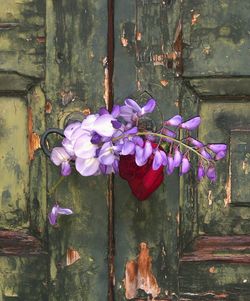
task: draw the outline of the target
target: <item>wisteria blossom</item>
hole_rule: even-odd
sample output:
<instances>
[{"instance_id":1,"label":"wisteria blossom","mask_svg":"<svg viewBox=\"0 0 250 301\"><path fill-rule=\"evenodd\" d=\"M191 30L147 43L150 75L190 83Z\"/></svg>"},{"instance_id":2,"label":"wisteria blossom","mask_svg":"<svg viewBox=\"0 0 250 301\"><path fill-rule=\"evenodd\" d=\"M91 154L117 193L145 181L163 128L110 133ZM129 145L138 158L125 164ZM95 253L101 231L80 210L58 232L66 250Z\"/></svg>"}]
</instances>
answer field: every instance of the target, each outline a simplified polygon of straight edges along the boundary
<instances>
[{"instance_id":1,"label":"wisteria blossom","mask_svg":"<svg viewBox=\"0 0 250 301\"><path fill-rule=\"evenodd\" d=\"M153 191L160 185L165 175L170 175L178 169L181 176L192 170L196 171L197 179L201 180L206 177L210 182L215 182L217 177L215 166L216 161L223 159L227 153L227 145L222 143L211 143L207 144L197 139L194 134L201 123L201 116L194 116L186 121L180 114L162 121L162 127L155 132L143 127L143 120L150 118L150 114L156 109L156 101L151 98L142 106L132 99L127 98L122 105L115 105L110 113L106 108L100 108L97 114L90 114L81 122L77 121L67 126L64 131L64 138L61 146L54 148L51 153L51 161L56 165L61 167L61 175L68 176L72 171L73 167L83 176L96 176L102 174L116 173L128 181L130 187L135 196L141 200L148 198ZM71 214L69 210L55 205L50 213L49 218L52 224L56 223L57 214ZM197 155L197 166L190 162L192 155Z\"/></svg>"},{"instance_id":2,"label":"wisteria blossom","mask_svg":"<svg viewBox=\"0 0 250 301\"><path fill-rule=\"evenodd\" d=\"M61 207L57 204L55 204L52 209L50 213L48 215L49 221L51 225L55 225L57 222L58 215L69 215L73 214L73 211L71 209L67 208L63 208Z\"/></svg>"}]
</instances>

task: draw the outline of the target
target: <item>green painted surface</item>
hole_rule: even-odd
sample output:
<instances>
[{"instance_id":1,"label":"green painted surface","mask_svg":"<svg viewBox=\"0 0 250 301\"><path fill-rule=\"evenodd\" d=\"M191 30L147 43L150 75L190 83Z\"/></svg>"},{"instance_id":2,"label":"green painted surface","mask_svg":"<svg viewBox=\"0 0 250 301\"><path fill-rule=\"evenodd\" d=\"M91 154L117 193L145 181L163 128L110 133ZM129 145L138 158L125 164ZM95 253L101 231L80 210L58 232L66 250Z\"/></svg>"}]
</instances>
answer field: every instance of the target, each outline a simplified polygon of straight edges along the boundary
<instances>
[{"instance_id":1,"label":"green painted surface","mask_svg":"<svg viewBox=\"0 0 250 301\"><path fill-rule=\"evenodd\" d=\"M27 106L24 99L11 97L1 97L0 102L1 138L0 143L1 155L0 168L5 176L1 180L0 192L1 194L1 210L0 227L10 229L27 228L29 224L28 220L27 203L29 187L29 164L28 160L27 121Z\"/></svg>"},{"instance_id":2,"label":"green painted surface","mask_svg":"<svg viewBox=\"0 0 250 301\"><path fill-rule=\"evenodd\" d=\"M46 0L47 10L46 16L47 36L46 95L46 99L52 104L52 111L47 116L47 127L63 127L68 115L75 111L89 109L92 113L105 104L103 97L104 93L104 74L103 61L106 56L107 36L107 6L105 0L95 1L90 0L58 1ZM107 256L108 252L107 205L106 195L107 189L107 179L103 177L95 177L85 178L75 173L67 178L49 198L48 203L48 211L56 201L62 206L73 209L74 215L60 218L58 227L49 227L51 290L51 300L69 301L106 300L108 284ZM58 168L48 162L48 190L52 187L60 177ZM78 252L80 259L71 265L67 266L66 255L69 248Z\"/></svg>"},{"instance_id":3,"label":"green painted surface","mask_svg":"<svg viewBox=\"0 0 250 301\"><path fill-rule=\"evenodd\" d=\"M128 1L124 3L116 1L116 22L115 75L114 88L116 101L120 103L127 97L134 97L141 103L145 102L150 96L142 92L146 91L158 100L159 108L166 119L179 110L177 106L181 83L173 77L174 70L168 70L162 63L158 64L152 61L154 55L160 55L172 51L171 45L179 15L179 6L178 1L173 5L164 5L160 2L154 3L147 1ZM116 300L125 300L123 281L125 273L126 261L135 259L139 251L139 243L147 242L153 259L152 264L154 274L161 289L161 296L165 297L174 293L178 294L177 271L178 250L177 248L179 195L178 176L175 174L170 177L166 177L164 184L146 201L140 202L133 196L127 183L118 177L115 178L115 228L116 252L115 261L116 283ZM160 115L158 111L154 116L156 125L160 123ZM127 39L128 47L120 42L121 37ZM168 19L171 24L169 27L165 26ZM166 80L168 84L164 86ZM139 40L135 37L140 36Z\"/></svg>"},{"instance_id":4,"label":"green painted surface","mask_svg":"<svg viewBox=\"0 0 250 301\"><path fill-rule=\"evenodd\" d=\"M230 206L227 202L236 202L235 195L236 191L242 190L242 195L249 191L248 185L243 187L233 178L237 177L236 168L237 161L233 160L232 154L230 159L229 155L227 159L217 163L217 168L218 178L216 183L212 184L207 181L200 182L198 189L199 215L199 233L226 235L233 234L249 234L250 218L250 208L242 207L242 208ZM199 136L202 140L207 141L219 142L223 141L230 145L230 137L231 139L231 150L237 147L236 142L233 138L230 130L242 128L247 128L250 112L250 107L248 103L231 102L229 103L216 102L216 103L205 102L201 104L200 113L203 121L199 132ZM238 162L237 170L242 170L243 167L242 162ZM230 197L230 190L233 188L235 189ZM233 186L227 191L227 185ZM231 171L231 180L230 178Z\"/></svg>"},{"instance_id":5,"label":"green painted surface","mask_svg":"<svg viewBox=\"0 0 250 301\"><path fill-rule=\"evenodd\" d=\"M184 76L189 77L215 76L222 75L232 76L241 75L249 75L250 64L248 59L250 43L249 34L249 14L250 4L248 0L239 1L237 0L193 0L191 1L184 1L183 5L184 31L183 40L185 44L184 53ZM196 15L196 21L192 26L192 20Z\"/></svg>"}]
</instances>

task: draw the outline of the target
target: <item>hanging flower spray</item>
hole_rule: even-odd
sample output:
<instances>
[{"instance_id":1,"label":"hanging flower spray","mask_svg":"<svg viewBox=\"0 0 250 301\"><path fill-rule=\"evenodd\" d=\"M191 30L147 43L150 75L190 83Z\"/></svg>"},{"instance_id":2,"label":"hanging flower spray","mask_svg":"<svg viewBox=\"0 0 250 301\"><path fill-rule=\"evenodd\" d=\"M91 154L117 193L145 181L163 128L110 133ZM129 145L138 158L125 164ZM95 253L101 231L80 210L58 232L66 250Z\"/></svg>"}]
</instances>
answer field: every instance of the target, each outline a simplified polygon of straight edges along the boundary
<instances>
[{"instance_id":1,"label":"hanging flower spray","mask_svg":"<svg viewBox=\"0 0 250 301\"><path fill-rule=\"evenodd\" d=\"M197 155L198 159L197 175L198 181L207 176L212 182L216 181L216 175L215 162L225 157L227 152L227 144L206 144L192 137L191 132L200 126L201 118L197 116L184 121L180 114L162 122L161 128L156 131L145 128L141 125L143 120L156 109L156 101L150 98L142 108L134 99L126 99L123 105L115 105L111 113L104 108L100 109L98 113L88 115L82 122L78 121L70 124L65 128L62 146L53 148L50 158L54 164L61 167L61 176L69 176L73 165L82 176L96 176L102 174L106 175L113 173L118 174L128 182L132 192L138 200L142 201L148 198L161 184L165 175L170 175L174 172L175 168L179 168L179 174L182 175L190 171L191 165L190 159L192 154ZM65 208L61 208L55 205L52 210L56 215L50 214L50 221L55 225L57 214L72 214ZM181 140L178 136L183 131Z\"/></svg>"}]
</instances>

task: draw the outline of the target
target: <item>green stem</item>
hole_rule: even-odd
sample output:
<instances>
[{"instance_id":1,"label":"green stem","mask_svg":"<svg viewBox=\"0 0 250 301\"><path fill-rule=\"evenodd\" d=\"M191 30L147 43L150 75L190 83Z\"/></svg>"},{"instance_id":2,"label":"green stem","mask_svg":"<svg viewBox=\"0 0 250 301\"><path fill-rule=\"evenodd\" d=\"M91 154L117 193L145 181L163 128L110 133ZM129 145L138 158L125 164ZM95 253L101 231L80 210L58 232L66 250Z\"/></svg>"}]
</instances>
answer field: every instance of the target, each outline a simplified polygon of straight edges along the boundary
<instances>
[{"instance_id":1,"label":"green stem","mask_svg":"<svg viewBox=\"0 0 250 301\"><path fill-rule=\"evenodd\" d=\"M51 187L53 188L50 188L47 194L50 196L54 193L57 187L62 183L65 178L65 176L61 176L57 182Z\"/></svg>"},{"instance_id":2,"label":"green stem","mask_svg":"<svg viewBox=\"0 0 250 301\"><path fill-rule=\"evenodd\" d=\"M174 142L175 142L184 147L195 153L196 155L200 157L204 160L208 162L210 162L210 160L201 155L201 154L192 147L186 144L179 140L174 138L167 135L162 134L158 133L150 132L139 132L135 134L134 135L130 134L127 135L127 137L132 136L139 136L150 135L162 138L166 138ZM121 135L121 136L114 138L113 141L119 140L120 139L126 136L126 135Z\"/></svg>"}]
</instances>

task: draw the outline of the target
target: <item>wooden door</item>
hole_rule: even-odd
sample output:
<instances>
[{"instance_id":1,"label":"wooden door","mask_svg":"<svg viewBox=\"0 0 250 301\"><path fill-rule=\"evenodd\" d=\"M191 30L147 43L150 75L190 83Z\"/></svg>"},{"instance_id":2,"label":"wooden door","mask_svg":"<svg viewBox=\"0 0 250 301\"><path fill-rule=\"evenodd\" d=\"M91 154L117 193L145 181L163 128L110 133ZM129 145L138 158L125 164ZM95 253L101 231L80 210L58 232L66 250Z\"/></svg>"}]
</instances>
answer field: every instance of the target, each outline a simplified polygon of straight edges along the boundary
<instances>
[{"instance_id":1,"label":"wooden door","mask_svg":"<svg viewBox=\"0 0 250 301\"><path fill-rule=\"evenodd\" d=\"M118 1L96 0L45 0L6 0L0 9L0 77L0 164L3 176L0 185L2 197L0 223L0 300L56 300L61 301L126 300L126 296L138 300L149 300L152 289L146 292L124 284L127 264L147 250L145 261L152 259L152 272L161 290L157 300L249 300L249 191L248 187L249 169L249 59L249 4L247 0L135 0ZM180 179L177 172L165 180L164 184L146 202L139 202L132 195L127 184L118 177L97 177L83 178L75 173L56 186L60 177L58 169L49 162L39 148L39 136L49 127L64 127L70 119L78 118L78 111L88 114L105 105L109 107L129 96L143 102L151 95L156 99L165 118L179 112L185 117L201 114L203 122L197 137L209 142L227 142L230 148L229 157L218 165L218 179L216 184L197 182L195 171ZM57 227L48 226L47 215L55 202L72 209L74 215L60 218ZM58 142L56 138L49 141L50 147Z\"/></svg>"}]
</instances>

